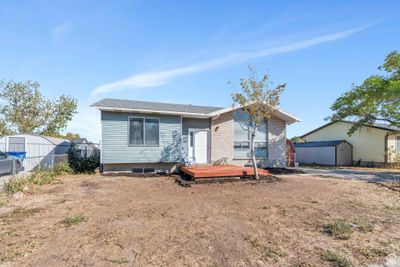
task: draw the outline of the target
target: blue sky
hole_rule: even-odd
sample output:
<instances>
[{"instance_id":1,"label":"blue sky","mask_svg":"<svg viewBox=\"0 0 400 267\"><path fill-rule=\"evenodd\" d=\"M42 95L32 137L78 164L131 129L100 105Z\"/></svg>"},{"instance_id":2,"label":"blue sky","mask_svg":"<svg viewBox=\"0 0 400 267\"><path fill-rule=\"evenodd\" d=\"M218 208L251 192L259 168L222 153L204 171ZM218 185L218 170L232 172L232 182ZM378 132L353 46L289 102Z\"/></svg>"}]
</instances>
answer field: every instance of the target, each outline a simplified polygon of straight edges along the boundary
<instances>
[{"instance_id":1,"label":"blue sky","mask_svg":"<svg viewBox=\"0 0 400 267\"><path fill-rule=\"evenodd\" d=\"M62 94L68 94L78 98L78 113L65 131L79 132L94 141L100 140L99 112L88 107L94 102L106 97L217 106L225 107L232 104L231 96L238 88L227 83L238 84L239 78L248 75L247 65L252 65L259 74L269 73L275 83L288 83L281 100L281 108L299 117L302 121L288 127L288 137L302 134L325 123L324 118L330 115L330 106L338 96L350 88L353 83L358 84L371 74L376 73L384 58L391 51L400 49L400 1L190 1L0 1L0 79L21 81L32 80L41 82L41 90L46 97L55 98Z\"/></svg>"}]
</instances>

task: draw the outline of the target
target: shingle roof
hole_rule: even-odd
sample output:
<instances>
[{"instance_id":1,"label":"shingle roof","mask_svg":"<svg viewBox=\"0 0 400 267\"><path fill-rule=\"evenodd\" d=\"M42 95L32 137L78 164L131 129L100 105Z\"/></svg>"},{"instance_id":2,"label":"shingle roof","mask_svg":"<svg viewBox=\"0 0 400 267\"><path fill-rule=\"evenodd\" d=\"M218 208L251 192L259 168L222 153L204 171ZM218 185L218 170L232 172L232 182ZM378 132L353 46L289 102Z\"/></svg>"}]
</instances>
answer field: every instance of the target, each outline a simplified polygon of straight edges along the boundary
<instances>
[{"instance_id":1,"label":"shingle roof","mask_svg":"<svg viewBox=\"0 0 400 267\"><path fill-rule=\"evenodd\" d=\"M375 123L370 126L372 126L378 128L386 129L396 131L400 131L400 127L394 126L389 126L388 124L380 123Z\"/></svg>"},{"instance_id":2,"label":"shingle roof","mask_svg":"<svg viewBox=\"0 0 400 267\"><path fill-rule=\"evenodd\" d=\"M318 141L312 142L298 143L294 143L294 146L297 147L323 147L332 146L336 146L343 142L348 142L344 140L333 140L331 141Z\"/></svg>"},{"instance_id":3,"label":"shingle roof","mask_svg":"<svg viewBox=\"0 0 400 267\"><path fill-rule=\"evenodd\" d=\"M370 127L387 131L391 131L393 132L400 131L400 128L396 126L389 126L388 124L380 123L374 123L372 124L364 124L363 127ZM333 124L338 123L336 122L330 122L328 123L323 125L311 131L304 134L305 135L303 135L299 137L304 138L307 136L324 128ZM354 122L348 121L337 121L340 122L351 124L354 124Z\"/></svg>"},{"instance_id":4,"label":"shingle roof","mask_svg":"<svg viewBox=\"0 0 400 267\"><path fill-rule=\"evenodd\" d=\"M82 144L86 142L86 143L88 142L86 138L72 138L71 143L80 144Z\"/></svg>"},{"instance_id":5,"label":"shingle roof","mask_svg":"<svg viewBox=\"0 0 400 267\"><path fill-rule=\"evenodd\" d=\"M106 98L93 104L92 107L103 108L129 109L145 110L165 112L179 112L199 114L208 114L215 111L222 109L221 107L201 106L182 104L163 103L132 100L126 100Z\"/></svg>"}]
</instances>

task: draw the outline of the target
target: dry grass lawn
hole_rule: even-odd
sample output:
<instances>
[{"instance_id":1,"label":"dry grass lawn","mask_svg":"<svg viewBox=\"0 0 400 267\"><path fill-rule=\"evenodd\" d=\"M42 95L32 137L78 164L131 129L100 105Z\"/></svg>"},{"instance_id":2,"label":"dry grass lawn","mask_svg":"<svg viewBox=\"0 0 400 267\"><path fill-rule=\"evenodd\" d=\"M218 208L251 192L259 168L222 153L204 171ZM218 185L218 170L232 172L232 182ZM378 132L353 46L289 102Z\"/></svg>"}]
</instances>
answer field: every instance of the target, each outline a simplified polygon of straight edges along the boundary
<instances>
[{"instance_id":1,"label":"dry grass lawn","mask_svg":"<svg viewBox=\"0 0 400 267\"><path fill-rule=\"evenodd\" d=\"M375 184L304 176L289 176L278 182L241 182L218 184L203 184L185 188L178 186L171 177L147 178L117 177L105 177L97 175L62 176L55 184L30 189L22 200L8 199L0 196L0 265L9 266L210 266L337 266L350 263L355 266L384 262L385 256L392 253L400 256L400 194Z\"/></svg>"}]
</instances>

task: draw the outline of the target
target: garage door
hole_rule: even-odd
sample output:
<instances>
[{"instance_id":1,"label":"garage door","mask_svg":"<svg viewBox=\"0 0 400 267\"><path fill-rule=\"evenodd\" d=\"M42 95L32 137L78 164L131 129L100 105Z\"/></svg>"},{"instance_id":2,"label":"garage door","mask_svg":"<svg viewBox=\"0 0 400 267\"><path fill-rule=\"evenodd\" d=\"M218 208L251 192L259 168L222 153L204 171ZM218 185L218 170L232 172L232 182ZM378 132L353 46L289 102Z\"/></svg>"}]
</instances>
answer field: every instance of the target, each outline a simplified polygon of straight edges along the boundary
<instances>
[{"instance_id":1,"label":"garage door","mask_svg":"<svg viewBox=\"0 0 400 267\"><path fill-rule=\"evenodd\" d=\"M307 164L316 164L331 165L335 165L335 148L334 146L331 146L327 147L296 147L296 161L300 163Z\"/></svg>"}]
</instances>

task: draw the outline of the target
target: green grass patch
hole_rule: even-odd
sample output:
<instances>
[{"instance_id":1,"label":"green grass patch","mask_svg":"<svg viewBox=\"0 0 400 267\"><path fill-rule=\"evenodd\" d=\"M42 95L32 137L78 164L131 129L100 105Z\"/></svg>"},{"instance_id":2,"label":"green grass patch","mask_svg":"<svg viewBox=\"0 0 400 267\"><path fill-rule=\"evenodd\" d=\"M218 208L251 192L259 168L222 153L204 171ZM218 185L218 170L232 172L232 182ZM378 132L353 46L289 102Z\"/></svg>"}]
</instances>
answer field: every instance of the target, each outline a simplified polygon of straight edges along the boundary
<instances>
[{"instance_id":1,"label":"green grass patch","mask_svg":"<svg viewBox=\"0 0 400 267\"><path fill-rule=\"evenodd\" d=\"M67 217L62 221L65 226L69 227L73 225L79 224L80 223L85 222L89 219L87 217L82 214L78 214L80 215L69 216Z\"/></svg>"},{"instance_id":2,"label":"green grass patch","mask_svg":"<svg viewBox=\"0 0 400 267\"><path fill-rule=\"evenodd\" d=\"M324 228L324 232L334 237L342 240L346 240L349 239L352 232L352 226L346 222L341 220L336 220L334 223L325 225Z\"/></svg>"},{"instance_id":3,"label":"green grass patch","mask_svg":"<svg viewBox=\"0 0 400 267\"><path fill-rule=\"evenodd\" d=\"M374 224L373 224L369 222L363 222L365 221L356 223L357 225L358 230L363 233L367 233L375 231L374 230Z\"/></svg>"},{"instance_id":4,"label":"green grass patch","mask_svg":"<svg viewBox=\"0 0 400 267\"><path fill-rule=\"evenodd\" d=\"M334 263L336 266L340 267L344 267L351 266L351 261L346 258L337 254L334 253L330 251L326 251L324 255L323 256L324 260Z\"/></svg>"},{"instance_id":5,"label":"green grass patch","mask_svg":"<svg viewBox=\"0 0 400 267\"><path fill-rule=\"evenodd\" d=\"M119 265L124 264L128 264L129 262L127 259L123 258L119 259L115 259L107 260L110 262L114 264L121 264Z\"/></svg>"}]
</instances>

